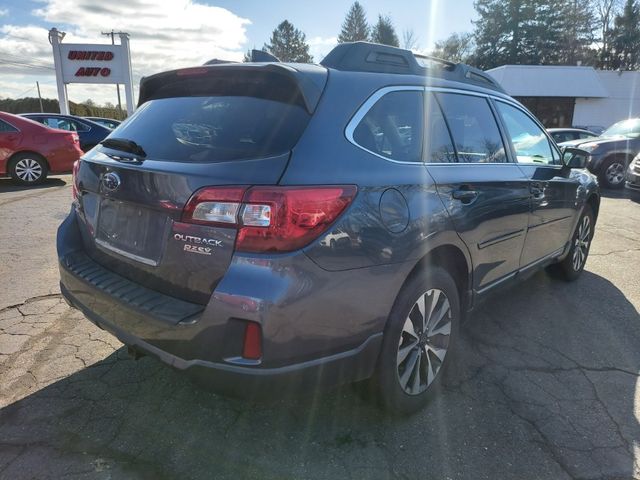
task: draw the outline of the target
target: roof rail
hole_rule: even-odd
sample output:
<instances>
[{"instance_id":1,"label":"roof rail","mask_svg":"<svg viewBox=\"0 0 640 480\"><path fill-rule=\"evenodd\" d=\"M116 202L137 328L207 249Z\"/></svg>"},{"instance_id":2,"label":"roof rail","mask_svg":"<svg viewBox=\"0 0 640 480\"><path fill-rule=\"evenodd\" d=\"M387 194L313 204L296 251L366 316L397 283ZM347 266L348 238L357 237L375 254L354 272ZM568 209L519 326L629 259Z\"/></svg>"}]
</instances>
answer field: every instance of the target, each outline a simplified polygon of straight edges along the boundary
<instances>
[{"instance_id":1,"label":"roof rail","mask_svg":"<svg viewBox=\"0 0 640 480\"><path fill-rule=\"evenodd\" d=\"M347 71L405 74L440 77L448 80L472 84L504 93L503 89L492 77L481 70L462 63L456 63L427 55L417 54L405 49L367 42L354 42L338 44L320 63L324 67Z\"/></svg>"}]
</instances>

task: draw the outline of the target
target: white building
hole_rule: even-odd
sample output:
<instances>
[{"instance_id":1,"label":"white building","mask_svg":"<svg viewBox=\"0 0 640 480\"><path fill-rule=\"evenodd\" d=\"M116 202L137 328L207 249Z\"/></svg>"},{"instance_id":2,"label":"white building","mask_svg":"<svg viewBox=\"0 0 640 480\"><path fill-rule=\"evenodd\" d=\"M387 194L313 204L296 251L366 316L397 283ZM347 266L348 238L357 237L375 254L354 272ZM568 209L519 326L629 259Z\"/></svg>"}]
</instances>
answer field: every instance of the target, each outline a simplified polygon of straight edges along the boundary
<instances>
[{"instance_id":1,"label":"white building","mask_svg":"<svg viewBox=\"0 0 640 480\"><path fill-rule=\"evenodd\" d=\"M640 71L604 71L582 66L544 66L506 65L488 71L503 87L511 96L515 97L528 107L542 122L546 127L593 126L607 127L620 120L633 117L640 117Z\"/></svg>"}]
</instances>

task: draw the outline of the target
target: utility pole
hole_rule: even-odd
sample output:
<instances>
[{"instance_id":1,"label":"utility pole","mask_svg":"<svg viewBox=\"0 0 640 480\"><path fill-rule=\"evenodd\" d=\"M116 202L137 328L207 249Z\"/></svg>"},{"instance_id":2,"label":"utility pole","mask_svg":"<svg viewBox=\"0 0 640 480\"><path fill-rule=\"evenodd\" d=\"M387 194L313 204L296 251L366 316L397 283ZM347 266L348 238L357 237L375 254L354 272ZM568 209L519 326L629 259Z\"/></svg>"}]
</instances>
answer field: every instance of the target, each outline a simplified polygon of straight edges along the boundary
<instances>
[{"instance_id":1,"label":"utility pole","mask_svg":"<svg viewBox=\"0 0 640 480\"><path fill-rule=\"evenodd\" d=\"M120 120L122 119L122 111L121 102L120 89L120 85L116 84L117 89L118 109ZM101 34L106 36L110 36L112 41L112 45L115 45L114 37L115 33L112 28L111 32L101 32Z\"/></svg>"},{"instance_id":2,"label":"utility pole","mask_svg":"<svg viewBox=\"0 0 640 480\"><path fill-rule=\"evenodd\" d=\"M39 83L40 82L36 81L37 90L38 94L40 108L40 112L43 113L44 113L42 99L40 90Z\"/></svg>"}]
</instances>

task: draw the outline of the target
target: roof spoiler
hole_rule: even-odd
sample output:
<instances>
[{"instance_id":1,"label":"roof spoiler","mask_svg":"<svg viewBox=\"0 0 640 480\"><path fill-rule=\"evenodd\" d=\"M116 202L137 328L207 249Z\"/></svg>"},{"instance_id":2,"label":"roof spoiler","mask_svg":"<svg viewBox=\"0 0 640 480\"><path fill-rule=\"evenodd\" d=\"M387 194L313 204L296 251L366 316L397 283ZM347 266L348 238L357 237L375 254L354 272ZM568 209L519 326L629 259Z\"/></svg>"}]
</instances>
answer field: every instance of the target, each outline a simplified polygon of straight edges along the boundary
<instances>
[{"instance_id":1,"label":"roof spoiler","mask_svg":"<svg viewBox=\"0 0 640 480\"><path fill-rule=\"evenodd\" d=\"M262 75L279 75L287 77L294 82L298 89L305 107L310 114L314 112L326 84L328 74L327 69L316 65L301 65L294 67L286 64L276 63L223 63L168 71L147 77L143 77L140 82L138 107L150 100L156 98L163 98L161 91L166 86L177 83L184 79L208 76L212 78L227 76L231 77L235 75L245 76L253 74Z\"/></svg>"},{"instance_id":2,"label":"roof spoiler","mask_svg":"<svg viewBox=\"0 0 640 480\"><path fill-rule=\"evenodd\" d=\"M378 44L366 42L351 42L338 45L319 63L325 67L340 70L366 72L407 74L439 77L449 80L473 84L505 93L503 89L491 76L480 70L465 64L452 62L435 57L413 53L409 50Z\"/></svg>"}]
</instances>

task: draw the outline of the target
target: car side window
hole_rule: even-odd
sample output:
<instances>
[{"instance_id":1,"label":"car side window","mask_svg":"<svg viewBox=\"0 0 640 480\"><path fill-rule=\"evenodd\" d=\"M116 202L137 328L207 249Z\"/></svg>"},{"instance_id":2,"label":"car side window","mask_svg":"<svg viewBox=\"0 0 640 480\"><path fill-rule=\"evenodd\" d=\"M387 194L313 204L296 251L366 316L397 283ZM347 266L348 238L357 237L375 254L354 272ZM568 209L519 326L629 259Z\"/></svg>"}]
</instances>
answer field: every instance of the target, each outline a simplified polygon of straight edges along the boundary
<instances>
[{"instance_id":1,"label":"car side window","mask_svg":"<svg viewBox=\"0 0 640 480\"><path fill-rule=\"evenodd\" d=\"M508 162L503 142L494 116L486 98L462 94L444 93L436 94L445 116L456 147L459 162L472 163L501 163Z\"/></svg>"},{"instance_id":2,"label":"car side window","mask_svg":"<svg viewBox=\"0 0 640 480\"><path fill-rule=\"evenodd\" d=\"M457 161L455 150L444 116L436 99L431 93L427 93L425 100L425 110L426 114L425 123L425 138L424 161L428 163L451 163Z\"/></svg>"},{"instance_id":3,"label":"car side window","mask_svg":"<svg viewBox=\"0 0 640 480\"><path fill-rule=\"evenodd\" d=\"M70 124L72 124L75 131L79 132L83 132L90 131L90 127L85 124L81 122L73 121L69 121Z\"/></svg>"},{"instance_id":4,"label":"car side window","mask_svg":"<svg viewBox=\"0 0 640 480\"><path fill-rule=\"evenodd\" d=\"M518 108L499 101L496 104L498 110L504 121L508 134L511 139L515 152L518 163L533 163L552 164L556 163L549 140L543 130L531 118Z\"/></svg>"},{"instance_id":5,"label":"car side window","mask_svg":"<svg viewBox=\"0 0 640 480\"><path fill-rule=\"evenodd\" d=\"M353 132L353 141L364 149L390 159L398 161L413 162L420 162L422 153L423 115L423 100L422 91L394 91L386 94L373 105L357 125Z\"/></svg>"},{"instance_id":6,"label":"car side window","mask_svg":"<svg viewBox=\"0 0 640 480\"><path fill-rule=\"evenodd\" d=\"M63 118L51 117L44 117L36 119L42 123L43 123L51 128L64 130L71 131L76 131L76 127L72 121Z\"/></svg>"},{"instance_id":7,"label":"car side window","mask_svg":"<svg viewBox=\"0 0 640 480\"><path fill-rule=\"evenodd\" d=\"M593 138L595 136L587 133L584 133L580 132L578 135L578 138L581 139Z\"/></svg>"},{"instance_id":8,"label":"car side window","mask_svg":"<svg viewBox=\"0 0 640 480\"><path fill-rule=\"evenodd\" d=\"M0 133L13 133L18 132L17 128L14 127L6 122L2 120L0 120Z\"/></svg>"}]
</instances>

